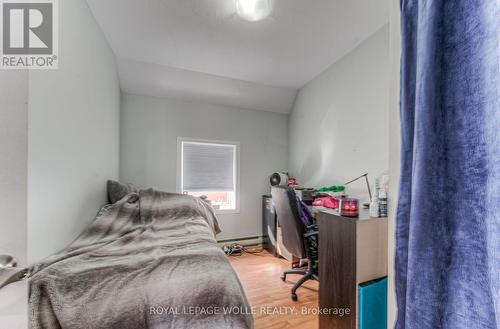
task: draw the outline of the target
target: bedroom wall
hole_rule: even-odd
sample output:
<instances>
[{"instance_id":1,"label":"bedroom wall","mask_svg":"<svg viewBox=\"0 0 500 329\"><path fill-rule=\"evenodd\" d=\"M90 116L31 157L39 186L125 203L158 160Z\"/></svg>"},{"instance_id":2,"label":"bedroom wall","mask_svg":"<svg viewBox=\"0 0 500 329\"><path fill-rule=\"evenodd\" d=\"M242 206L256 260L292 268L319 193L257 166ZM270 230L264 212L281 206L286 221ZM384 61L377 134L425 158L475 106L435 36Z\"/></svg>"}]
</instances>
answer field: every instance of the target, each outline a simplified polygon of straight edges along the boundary
<instances>
[{"instance_id":1,"label":"bedroom wall","mask_svg":"<svg viewBox=\"0 0 500 329\"><path fill-rule=\"evenodd\" d=\"M300 90L289 119L289 169L299 180L302 185L312 187L335 184L341 184L362 174L368 172L371 180L375 177L387 172L389 159L388 153L389 63L389 28L388 23ZM363 201L369 199L364 181L360 180L351 186L348 193L361 197Z\"/></svg>"},{"instance_id":2,"label":"bedroom wall","mask_svg":"<svg viewBox=\"0 0 500 329\"><path fill-rule=\"evenodd\" d=\"M59 0L59 13L60 19L59 36L60 61L58 70L29 71L28 175L28 258L30 262L37 261L65 247L88 225L98 210L106 202L105 185L107 178L119 178L119 111L120 93L114 55L89 9L85 0Z\"/></svg>"},{"instance_id":3,"label":"bedroom wall","mask_svg":"<svg viewBox=\"0 0 500 329\"><path fill-rule=\"evenodd\" d=\"M219 219L223 232L218 236L218 240L262 236L261 209L261 195L269 192L269 175L274 171L286 169L287 161L287 115L262 111L256 111L223 106L135 95L124 93L122 97L121 142L121 180L135 184L139 187L156 187L163 190L176 192L177 137L185 137L240 142L240 184L241 198L239 214L220 214Z\"/></svg>"},{"instance_id":4,"label":"bedroom wall","mask_svg":"<svg viewBox=\"0 0 500 329\"><path fill-rule=\"evenodd\" d=\"M27 162L27 127L28 73L24 71L3 70L0 74L0 185L2 189L0 193L0 208L2 213L0 217L0 254L8 254L17 258L22 266L27 264L26 230L27 174L26 170Z\"/></svg>"},{"instance_id":5,"label":"bedroom wall","mask_svg":"<svg viewBox=\"0 0 500 329\"><path fill-rule=\"evenodd\" d=\"M395 292L395 251L396 215L398 195L399 180L401 169L401 150L400 111L400 69L401 47L400 20L400 6L399 1L390 1L390 63L391 67L389 121L389 170L390 182L388 198L389 205L388 214L388 315L388 329L393 329L397 315L397 306Z\"/></svg>"}]
</instances>

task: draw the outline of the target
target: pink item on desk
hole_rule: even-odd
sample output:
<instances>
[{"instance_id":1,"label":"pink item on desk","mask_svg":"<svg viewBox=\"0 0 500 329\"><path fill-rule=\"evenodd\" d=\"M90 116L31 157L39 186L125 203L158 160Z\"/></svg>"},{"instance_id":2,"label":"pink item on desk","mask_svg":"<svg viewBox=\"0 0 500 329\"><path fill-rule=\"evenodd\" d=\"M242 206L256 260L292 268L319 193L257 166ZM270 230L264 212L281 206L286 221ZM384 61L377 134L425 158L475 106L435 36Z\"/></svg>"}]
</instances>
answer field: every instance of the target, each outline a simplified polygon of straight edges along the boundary
<instances>
[{"instance_id":1,"label":"pink item on desk","mask_svg":"<svg viewBox=\"0 0 500 329\"><path fill-rule=\"evenodd\" d=\"M312 206L318 206L333 209L337 209L339 206L339 201L337 198L329 196L323 196L325 197L320 197L313 200Z\"/></svg>"},{"instance_id":2,"label":"pink item on desk","mask_svg":"<svg viewBox=\"0 0 500 329\"><path fill-rule=\"evenodd\" d=\"M291 187L298 187L299 185L296 178L292 177L289 177L288 180L288 186Z\"/></svg>"}]
</instances>

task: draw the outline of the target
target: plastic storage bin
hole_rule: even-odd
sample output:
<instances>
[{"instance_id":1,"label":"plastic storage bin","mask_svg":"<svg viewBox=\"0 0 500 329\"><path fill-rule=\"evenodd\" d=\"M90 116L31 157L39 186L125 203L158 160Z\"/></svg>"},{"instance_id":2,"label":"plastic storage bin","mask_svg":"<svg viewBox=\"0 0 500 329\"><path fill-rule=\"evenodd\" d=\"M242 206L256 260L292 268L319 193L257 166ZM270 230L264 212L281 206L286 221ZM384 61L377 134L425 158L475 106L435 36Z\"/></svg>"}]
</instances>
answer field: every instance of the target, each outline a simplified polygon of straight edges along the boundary
<instances>
[{"instance_id":1,"label":"plastic storage bin","mask_svg":"<svg viewBox=\"0 0 500 329\"><path fill-rule=\"evenodd\" d=\"M359 321L358 319L359 329L387 329L387 277L361 284L358 286L359 292Z\"/></svg>"}]
</instances>

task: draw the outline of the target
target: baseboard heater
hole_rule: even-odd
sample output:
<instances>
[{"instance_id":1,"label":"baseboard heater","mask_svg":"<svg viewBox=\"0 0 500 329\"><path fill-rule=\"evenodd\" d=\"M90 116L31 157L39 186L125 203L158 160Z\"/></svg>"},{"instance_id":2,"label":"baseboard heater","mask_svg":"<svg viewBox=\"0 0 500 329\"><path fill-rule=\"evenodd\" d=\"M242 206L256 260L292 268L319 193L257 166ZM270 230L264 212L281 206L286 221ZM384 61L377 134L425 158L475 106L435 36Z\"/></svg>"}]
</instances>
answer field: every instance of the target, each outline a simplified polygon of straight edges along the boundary
<instances>
[{"instance_id":1,"label":"baseboard heater","mask_svg":"<svg viewBox=\"0 0 500 329\"><path fill-rule=\"evenodd\" d=\"M252 237L245 237L229 239L219 240L217 241L219 245L224 246L222 245L232 244L236 243L245 246L247 246L262 245L263 241L263 236L254 236Z\"/></svg>"}]
</instances>

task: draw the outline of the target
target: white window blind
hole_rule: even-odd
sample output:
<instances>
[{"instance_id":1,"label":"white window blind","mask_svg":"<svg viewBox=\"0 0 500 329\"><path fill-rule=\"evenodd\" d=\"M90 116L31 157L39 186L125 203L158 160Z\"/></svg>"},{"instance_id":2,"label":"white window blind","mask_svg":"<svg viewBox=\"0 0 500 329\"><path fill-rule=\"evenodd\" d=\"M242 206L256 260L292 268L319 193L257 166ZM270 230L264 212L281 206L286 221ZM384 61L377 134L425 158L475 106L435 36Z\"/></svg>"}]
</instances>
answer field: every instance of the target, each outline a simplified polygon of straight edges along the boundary
<instances>
[{"instance_id":1,"label":"white window blind","mask_svg":"<svg viewBox=\"0 0 500 329\"><path fill-rule=\"evenodd\" d=\"M182 144L182 186L183 191L188 191L192 192L201 191L235 191L235 169L236 145L221 144L197 142L190 142L184 141Z\"/></svg>"}]
</instances>

